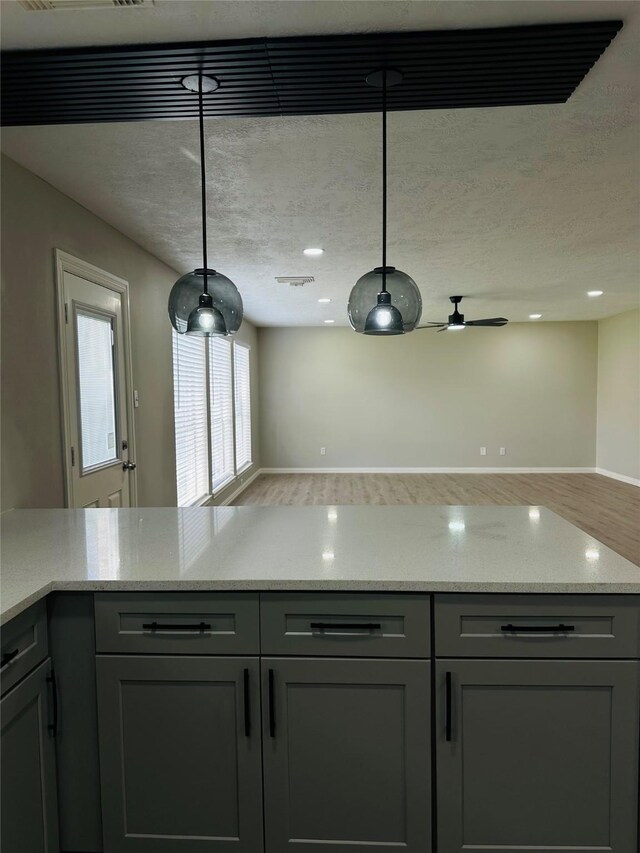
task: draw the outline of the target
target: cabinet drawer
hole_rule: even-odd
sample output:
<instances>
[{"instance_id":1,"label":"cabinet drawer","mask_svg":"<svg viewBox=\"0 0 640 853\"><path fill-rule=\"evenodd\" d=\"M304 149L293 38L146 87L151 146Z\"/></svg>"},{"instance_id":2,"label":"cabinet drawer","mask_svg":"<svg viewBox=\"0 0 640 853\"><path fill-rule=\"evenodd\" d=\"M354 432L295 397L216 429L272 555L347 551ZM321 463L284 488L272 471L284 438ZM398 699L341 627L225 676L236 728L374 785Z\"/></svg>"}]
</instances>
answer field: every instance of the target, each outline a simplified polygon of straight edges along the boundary
<instances>
[{"instance_id":1,"label":"cabinet drawer","mask_svg":"<svg viewBox=\"0 0 640 853\"><path fill-rule=\"evenodd\" d=\"M437 657L555 658L640 658L640 596L505 595L495 596L442 594L435 596L435 644Z\"/></svg>"},{"instance_id":2,"label":"cabinet drawer","mask_svg":"<svg viewBox=\"0 0 640 853\"><path fill-rule=\"evenodd\" d=\"M421 658L428 657L430 652L430 628L429 597L425 595L357 594L326 594L264 593L261 599L261 635L262 653L266 655L311 655L328 656Z\"/></svg>"},{"instance_id":3,"label":"cabinet drawer","mask_svg":"<svg viewBox=\"0 0 640 853\"><path fill-rule=\"evenodd\" d=\"M2 695L11 688L36 666L48 656L48 644L46 602L42 600L26 611L17 616L2 628L0 681Z\"/></svg>"},{"instance_id":4,"label":"cabinet drawer","mask_svg":"<svg viewBox=\"0 0 640 853\"><path fill-rule=\"evenodd\" d=\"M213 593L197 592L191 593L151 594L141 593L100 593L95 595L96 651L102 653L188 654L255 654L259 652L259 611L258 594Z\"/></svg>"}]
</instances>

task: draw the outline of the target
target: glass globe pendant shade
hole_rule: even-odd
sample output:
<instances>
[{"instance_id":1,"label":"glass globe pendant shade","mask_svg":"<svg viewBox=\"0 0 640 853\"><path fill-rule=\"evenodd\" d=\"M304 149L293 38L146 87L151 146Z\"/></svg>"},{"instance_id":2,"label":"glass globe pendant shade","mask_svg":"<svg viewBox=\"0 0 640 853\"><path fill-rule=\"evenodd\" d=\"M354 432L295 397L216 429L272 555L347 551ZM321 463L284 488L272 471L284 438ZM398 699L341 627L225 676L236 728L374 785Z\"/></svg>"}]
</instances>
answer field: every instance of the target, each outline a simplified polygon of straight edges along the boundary
<instances>
[{"instance_id":1,"label":"glass globe pendant shade","mask_svg":"<svg viewBox=\"0 0 640 853\"><path fill-rule=\"evenodd\" d=\"M174 285L170 293L168 303L168 312L171 323L178 333L186 334L190 314L199 307L204 288L204 269L196 269L180 278ZM241 296L236 287L230 279L215 270L207 270L207 288L212 301L212 307L221 313L226 330L225 335L233 335L240 327L243 317L243 305Z\"/></svg>"},{"instance_id":2,"label":"glass globe pendant shade","mask_svg":"<svg viewBox=\"0 0 640 853\"><path fill-rule=\"evenodd\" d=\"M411 277L393 267L385 267L386 291L390 294L391 306L400 313L404 332L411 332L419 322L422 311L422 302L419 289ZM353 287L348 302L348 315L351 326L357 332L364 333L368 317L372 310L378 306L378 296L382 291L382 267L377 267L360 278Z\"/></svg>"},{"instance_id":3,"label":"glass globe pendant shade","mask_svg":"<svg viewBox=\"0 0 640 853\"><path fill-rule=\"evenodd\" d=\"M367 317L364 329L364 334L371 335L391 335L404 334L404 328L401 312L391 304L391 294L387 291L383 291L378 294L376 307L372 308Z\"/></svg>"},{"instance_id":4,"label":"glass globe pendant shade","mask_svg":"<svg viewBox=\"0 0 640 853\"><path fill-rule=\"evenodd\" d=\"M199 298L199 304L190 314L187 323L186 334L190 335L205 336L226 336L227 332L224 318L220 310L213 307L212 298L209 293L202 293Z\"/></svg>"}]
</instances>

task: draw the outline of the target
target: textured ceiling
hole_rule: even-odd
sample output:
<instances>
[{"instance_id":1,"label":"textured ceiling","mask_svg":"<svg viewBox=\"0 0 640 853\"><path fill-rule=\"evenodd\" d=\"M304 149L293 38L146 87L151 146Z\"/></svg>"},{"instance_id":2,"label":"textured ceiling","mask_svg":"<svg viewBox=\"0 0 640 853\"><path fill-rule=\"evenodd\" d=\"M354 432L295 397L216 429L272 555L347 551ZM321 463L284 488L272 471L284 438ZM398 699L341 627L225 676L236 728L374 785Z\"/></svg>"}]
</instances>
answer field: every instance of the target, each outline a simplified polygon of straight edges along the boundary
<instances>
[{"instance_id":1,"label":"textured ceiling","mask_svg":"<svg viewBox=\"0 0 640 853\"><path fill-rule=\"evenodd\" d=\"M54 24L45 31L34 24L30 37L12 4L2 3L3 47L25 47L212 37L219 38L451 26L476 26L621 17L626 25L567 105L395 113L389 119L389 261L416 279L425 300L424 320L446 318L450 293L466 294L463 310L468 318L501 315L520 321L536 310L547 319L592 319L632 308L639 304L638 219L640 183L638 101L640 6L634 3L571 2L321 3L299 3L159 3L152 12L51 13ZM346 325L346 298L355 279L379 262L380 192L379 161L379 117L372 115L216 120L207 122L210 213L210 256L216 267L234 279L243 294L248 316L262 325L313 325L328 317ZM193 121L16 128L4 129L2 147L7 154L89 208L181 272L200 264L197 128ZM314 274L317 282L299 289L276 283L275 276ZM147 23L143 30L130 23L125 34L112 16L137 15ZM57 15L86 22L84 32L57 24ZM318 245L326 250L321 259L303 257L302 248ZM587 299L585 291L604 289L601 299ZM334 299L329 305L317 305L319 296ZM21 13L33 22L41 13ZM208 8L215 27L202 16ZM102 26L89 24L99 13ZM175 6L185 10L178 20Z\"/></svg>"},{"instance_id":2,"label":"textured ceiling","mask_svg":"<svg viewBox=\"0 0 640 853\"><path fill-rule=\"evenodd\" d=\"M154 7L33 12L26 11L14 0L1 0L3 49L25 49L98 45L150 43L168 41L293 36L297 35L481 27L626 18L636 4L633 0L495 0L408 0L248 0L155 0Z\"/></svg>"}]
</instances>

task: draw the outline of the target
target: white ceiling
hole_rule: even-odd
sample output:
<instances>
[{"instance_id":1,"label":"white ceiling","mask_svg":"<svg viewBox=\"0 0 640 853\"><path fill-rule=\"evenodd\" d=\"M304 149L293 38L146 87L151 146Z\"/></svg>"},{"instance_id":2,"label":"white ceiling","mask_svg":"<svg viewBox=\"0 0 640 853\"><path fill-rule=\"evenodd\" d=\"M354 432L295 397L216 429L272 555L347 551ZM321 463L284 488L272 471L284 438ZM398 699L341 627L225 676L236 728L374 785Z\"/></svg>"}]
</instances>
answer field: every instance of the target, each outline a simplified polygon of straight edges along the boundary
<instances>
[{"instance_id":1,"label":"white ceiling","mask_svg":"<svg viewBox=\"0 0 640 853\"><path fill-rule=\"evenodd\" d=\"M467 295L463 308L468 318L501 315L520 321L537 311L546 319L595 319L640 305L638 224L640 173L639 71L640 5L633 2L391 2L203 2L157 0L154 9L32 13L6 1L2 3L2 47L34 47L360 31L483 26L622 17L626 26L566 105L394 113L389 118L389 261L415 277L425 302L424 319L444 319L449 312L448 295ZM380 121L377 115L228 119L206 122L211 263L237 282L249 317L261 325L316 325L329 318L346 325L346 299L356 278L379 263L380 195ZM115 226L180 272L200 265L197 125L191 121L11 128L3 130L2 151ZM275 283L274 276L314 274L317 282L299 289ZM301 255L305 246L322 246L326 253L319 260ZM586 298L587 289L605 290L600 299ZM318 297L331 297L330 305L318 305Z\"/></svg>"}]
</instances>

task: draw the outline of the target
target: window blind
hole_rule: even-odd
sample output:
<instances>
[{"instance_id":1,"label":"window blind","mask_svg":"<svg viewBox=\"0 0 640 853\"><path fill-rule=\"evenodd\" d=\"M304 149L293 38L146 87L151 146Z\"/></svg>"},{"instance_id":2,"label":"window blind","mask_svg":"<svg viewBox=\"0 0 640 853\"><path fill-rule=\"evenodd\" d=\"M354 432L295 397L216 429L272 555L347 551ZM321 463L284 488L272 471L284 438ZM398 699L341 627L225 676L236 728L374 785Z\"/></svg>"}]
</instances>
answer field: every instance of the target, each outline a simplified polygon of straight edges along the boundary
<instances>
[{"instance_id":1,"label":"window blind","mask_svg":"<svg viewBox=\"0 0 640 853\"><path fill-rule=\"evenodd\" d=\"M178 506L186 506L196 503L208 495L208 432L205 338L181 335L173 331L173 357L177 500Z\"/></svg>"},{"instance_id":2,"label":"window blind","mask_svg":"<svg viewBox=\"0 0 640 853\"><path fill-rule=\"evenodd\" d=\"M235 476L234 452L233 389L231 343L224 338L209 338L210 413L211 433L211 477L212 491L216 491L223 485L231 480Z\"/></svg>"},{"instance_id":3,"label":"window blind","mask_svg":"<svg viewBox=\"0 0 640 853\"><path fill-rule=\"evenodd\" d=\"M234 343L234 378L235 400L235 429L236 451L236 470L239 471L251 463L252 459L251 432L251 406L250 383L250 351L248 347Z\"/></svg>"}]
</instances>

